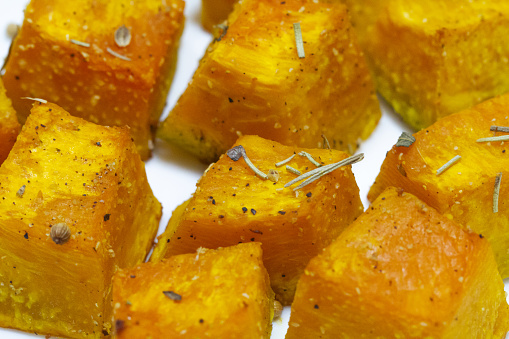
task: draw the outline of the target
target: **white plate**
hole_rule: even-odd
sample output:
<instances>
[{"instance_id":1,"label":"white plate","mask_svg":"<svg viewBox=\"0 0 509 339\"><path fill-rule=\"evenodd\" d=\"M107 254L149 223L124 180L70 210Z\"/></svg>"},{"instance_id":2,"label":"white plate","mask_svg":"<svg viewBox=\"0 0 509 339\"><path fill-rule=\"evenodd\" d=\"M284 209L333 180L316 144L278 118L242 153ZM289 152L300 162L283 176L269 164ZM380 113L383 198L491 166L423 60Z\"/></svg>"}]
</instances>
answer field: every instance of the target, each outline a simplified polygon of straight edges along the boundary
<instances>
[{"instance_id":1,"label":"white plate","mask_svg":"<svg viewBox=\"0 0 509 339\"><path fill-rule=\"evenodd\" d=\"M192 156L177 148L158 140L153 157L146 164L148 178L155 195L163 205L163 214L160 226L159 233L163 232L173 210L181 203L188 199L195 190L195 184L206 167ZM384 102L381 103L383 115L376 129L368 140L361 145L359 152L365 153L365 159L352 167L360 190L360 195L365 208L369 205L366 197L369 189L375 179L386 153L394 144L402 131L410 131ZM203 30L200 24L200 0L187 0L185 12L186 18L186 25L182 37L176 73L168 99L168 103L162 118L163 120L185 89L208 45L211 40L211 35ZM6 57L10 44L10 39L7 34L7 25L11 23L21 24L23 19L23 12L28 0L0 0L0 63ZM290 310L287 306L281 320L275 322L271 339L282 339L286 333ZM18 339L34 337L43 337L12 330L0 329L0 339Z\"/></svg>"}]
</instances>

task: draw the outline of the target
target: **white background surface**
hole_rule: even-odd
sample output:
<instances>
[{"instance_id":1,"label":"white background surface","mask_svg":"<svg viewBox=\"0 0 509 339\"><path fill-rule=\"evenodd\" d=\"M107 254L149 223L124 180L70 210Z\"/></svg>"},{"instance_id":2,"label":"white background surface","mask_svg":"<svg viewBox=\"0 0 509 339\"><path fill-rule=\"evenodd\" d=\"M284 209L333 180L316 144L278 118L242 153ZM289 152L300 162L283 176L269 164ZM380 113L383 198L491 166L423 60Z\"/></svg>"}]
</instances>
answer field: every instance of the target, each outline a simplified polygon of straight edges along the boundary
<instances>
[{"instance_id":1,"label":"white background surface","mask_svg":"<svg viewBox=\"0 0 509 339\"><path fill-rule=\"evenodd\" d=\"M207 167L191 156L178 148L157 140L153 158L146 163L146 167L148 178L155 195L163 205L163 215L158 233L162 233L174 209L181 203L188 199L195 190L195 183ZM198 63L211 39L211 35L202 29L200 23L200 0L187 0L186 5L186 26L182 37L176 73L162 120L166 116L186 87L198 65ZM365 153L365 159L360 163L353 165L353 171L356 177L365 209L368 205L366 197L370 186L374 181L386 153L396 141L403 130L410 131L392 111L382 102L383 116L377 128L368 140L363 143L359 151ZM28 0L0 0L0 63L6 57L10 43L10 39L7 34L7 24L12 23L21 24L23 19L23 11ZM288 306L284 311L282 319L274 323L272 338L284 338L290 313ZM18 339L36 336L17 331L0 329L0 339Z\"/></svg>"}]
</instances>

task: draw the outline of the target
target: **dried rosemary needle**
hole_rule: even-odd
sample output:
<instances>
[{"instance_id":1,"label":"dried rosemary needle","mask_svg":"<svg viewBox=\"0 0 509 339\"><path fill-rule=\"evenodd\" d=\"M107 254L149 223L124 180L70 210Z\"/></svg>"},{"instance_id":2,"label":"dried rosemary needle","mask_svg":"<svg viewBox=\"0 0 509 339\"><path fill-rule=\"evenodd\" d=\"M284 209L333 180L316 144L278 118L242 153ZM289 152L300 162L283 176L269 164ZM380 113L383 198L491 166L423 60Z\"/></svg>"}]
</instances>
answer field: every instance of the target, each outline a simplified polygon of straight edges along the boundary
<instances>
[{"instance_id":1,"label":"dried rosemary needle","mask_svg":"<svg viewBox=\"0 0 509 339\"><path fill-rule=\"evenodd\" d=\"M319 163L310 155L310 154L304 151L302 151L297 154L300 156L305 157L317 167L321 167L323 165Z\"/></svg>"},{"instance_id":2,"label":"dried rosemary needle","mask_svg":"<svg viewBox=\"0 0 509 339\"><path fill-rule=\"evenodd\" d=\"M242 145L239 145L234 147L226 152L227 156L234 161L238 161L240 158L244 158L244 160L250 169L254 171L256 175L265 180L268 179L268 176L257 168L250 160L247 155L245 150Z\"/></svg>"},{"instance_id":3,"label":"dried rosemary needle","mask_svg":"<svg viewBox=\"0 0 509 339\"><path fill-rule=\"evenodd\" d=\"M461 159L461 156L457 155L454 157L437 170L436 173L437 176L444 172L446 170L454 164Z\"/></svg>"},{"instance_id":4,"label":"dried rosemary needle","mask_svg":"<svg viewBox=\"0 0 509 339\"><path fill-rule=\"evenodd\" d=\"M498 213L498 209L499 195L500 188L502 176L502 172L501 172L499 173L498 173L495 180L493 196L493 213Z\"/></svg>"},{"instance_id":5,"label":"dried rosemary needle","mask_svg":"<svg viewBox=\"0 0 509 339\"><path fill-rule=\"evenodd\" d=\"M293 23L295 37L296 45L298 56L300 58L305 58L305 53L304 48L302 35L300 23Z\"/></svg>"}]
</instances>

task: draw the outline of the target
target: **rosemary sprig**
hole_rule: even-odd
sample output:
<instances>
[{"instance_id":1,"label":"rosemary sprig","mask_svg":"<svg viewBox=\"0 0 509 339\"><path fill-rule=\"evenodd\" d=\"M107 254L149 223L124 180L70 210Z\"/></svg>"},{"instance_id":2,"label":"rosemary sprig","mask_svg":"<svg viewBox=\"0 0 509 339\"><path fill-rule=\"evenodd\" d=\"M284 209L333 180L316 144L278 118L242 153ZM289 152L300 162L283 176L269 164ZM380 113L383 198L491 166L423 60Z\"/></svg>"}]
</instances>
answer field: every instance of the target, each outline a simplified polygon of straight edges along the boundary
<instances>
[{"instance_id":1,"label":"rosemary sprig","mask_svg":"<svg viewBox=\"0 0 509 339\"><path fill-rule=\"evenodd\" d=\"M400 147L398 146L408 147L413 144L416 140L416 139L414 136L407 132L402 132L402 133L398 139L398 140L395 146Z\"/></svg>"},{"instance_id":2,"label":"rosemary sprig","mask_svg":"<svg viewBox=\"0 0 509 339\"><path fill-rule=\"evenodd\" d=\"M127 61L131 61L132 60L128 57L118 53L114 51L109 47L106 48L107 52L116 57L123 60Z\"/></svg>"},{"instance_id":3,"label":"rosemary sprig","mask_svg":"<svg viewBox=\"0 0 509 339\"><path fill-rule=\"evenodd\" d=\"M491 126L490 129L490 131L496 132L500 132L509 133L509 127L499 126Z\"/></svg>"},{"instance_id":4,"label":"rosemary sprig","mask_svg":"<svg viewBox=\"0 0 509 339\"><path fill-rule=\"evenodd\" d=\"M301 175L301 172L298 170L288 165L287 164L286 169L289 172L297 175Z\"/></svg>"},{"instance_id":5,"label":"rosemary sprig","mask_svg":"<svg viewBox=\"0 0 509 339\"><path fill-rule=\"evenodd\" d=\"M356 154L336 163L326 165L315 169L305 173L285 184L284 187L288 187L296 183L309 177L311 177L292 190L294 191L300 189L327 174L341 167L349 165L356 163L360 161L364 158L364 153Z\"/></svg>"},{"instance_id":6,"label":"rosemary sprig","mask_svg":"<svg viewBox=\"0 0 509 339\"><path fill-rule=\"evenodd\" d=\"M297 154L303 157L305 157L316 166L319 167L323 166L321 165L323 164L318 163L309 153L302 151Z\"/></svg>"},{"instance_id":7,"label":"rosemary sprig","mask_svg":"<svg viewBox=\"0 0 509 339\"><path fill-rule=\"evenodd\" d=\"M493 196L493 213L498 213L498 208L499 194L502 176L502 172L501 172L497 174L495 181Z\"/></svg>"},{"instance_id":8,"label":"rosemary sprig","mask_svg":"<svg viewBox=\"0 0 509 339\"><path fill-rule=\"evenodd\" d=\"M509 140L509 135L503 135L501 136L490 137L482 138L478 139L477 142L488 142L505 141Z\"/></svg>"},{"instance_id":9,"label":"rosemary sprig","mask_svg":"<svg viewBox=\"0 0 509 339\"><path fill-rule=\"evenodd\" d=\"M282 161L275 164L275 167L279 167L284 165L290 161L295 157L295 154L293 154L293 155L286 159Z\"/></svg>"},{"instance_id":10,"label":"rosemary sprig","mask_svg":"<svg viewBox=\"0 0 509 339\"><path fill-rule=\"evenodd\" d=\"M74 39L70 39L71 44L72 43L80 46L89 48L90 46L90 44L88 43L79 41Z\"/></svg>"},{"instance_id":11,"label":"rosemary sprig","mask_svg":"<svg viewBox=\"0 0 509 339\"><path fill-rule=\"evenodd\" d=\"M260 177L265 180L268 179L268 176L257 168L250 160L247 155L242 145L238 145L231 149L226 152L227 156L234 161L237 161L242 157L250 169L254 171L256 175Z\"/></svg>"},{"instance_id":12,"label":"rosemary sprig","mask_svg":"<svg viewBox=\"0 0 509 339\"><path fill-rule=\"evenodd\" d=\"M327 138L323 133L321 136L323 139L324 143L322 147L323 148L331 149L329 142Z\"/></svg>"},{"instance_id":13,"label":"rosemary sprig","mask_svg":"<svg viewBox=\"0 0 509 339\"><path fill-rule=\"evenodd\" d=\"M461 159L461 156L457 155L454 157L437 170L436 173L437 176L444 172L446 170L454 164L459 160Z\"/></svg>"},{"instance_id":14,"label":"rosemary sprig","mask_svg":"<svg viewBox=\"0 0 509 339\"><path fill-rule=\"evenodd\" d=\"M300 58L305 58L305 54L302 35L300 24L301 23L293 23L295 37L297 50L298 56Z\"/></svg>"}]
</instances>

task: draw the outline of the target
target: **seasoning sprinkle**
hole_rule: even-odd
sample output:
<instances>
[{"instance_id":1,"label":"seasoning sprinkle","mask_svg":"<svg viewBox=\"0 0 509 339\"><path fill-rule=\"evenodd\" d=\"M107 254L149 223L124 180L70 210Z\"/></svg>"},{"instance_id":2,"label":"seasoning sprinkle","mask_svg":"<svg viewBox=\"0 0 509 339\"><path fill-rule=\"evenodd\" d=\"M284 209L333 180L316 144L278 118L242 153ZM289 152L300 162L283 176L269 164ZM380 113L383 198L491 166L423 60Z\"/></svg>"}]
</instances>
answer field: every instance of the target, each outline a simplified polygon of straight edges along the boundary
<instances>
[{"instance_id":1,"label":"seasoning sprinkle","mask_svg":"<svg viewBox=\"0 0 509 339\"><path fill-rule=\"evenodd\" d=\"M67 242L70 238L71 234L71 230L70 229L66 223L57 223L51 227L50 236L55 243L58 244L62 245Z\"/></svg>"},{"instance_id":2,"label":"seasoning sprinkle","mask_svg":"<svg viewBox=\"0 0 509 339\"><path fill-rule=\"evenodd\" d=\"M475 140L478 142L492 142L501 141L505 141L509 140L509 135L502 135L504 136L500 136L490 137L482 138Z\"/></svg>"},{"instance_id":3,"label":"seasoning sprinkle","mask_svg":"<svg viewBox=\"0 0 509 339\"><path fill-rule=\"evenodd\" d=\"M329 142L327 138L323 133L321 136L323 139L324 145L323 143L322 148L332 149L331 148Z\"/></svg>"},{"instance_id":4,"label":"seasoning sprinkle","mask_svg":"<svg viewBox=\"0 0 509 339\"><path fill-rule=\"evenodd\" d=\"M278 182L280 176L279 175L278 171L273 169L270 169L267 176L269 180L275 183Z\"/></svg>"},{"instance_id":5,"label":"seasoning sprinkle","mask_svg":"<svg viewBox=\"0 0 509 339\"><path fill-rule=\"evenodd\" d=\"M114 51L109 47L107 47L107 52L116 57L123 60L127 61L131 61L132 60L128 57L118 53Z\"/></svg>"},{"instance_id":6,"label":"seasoning sprinkle","mask_svg":"<svg viewBox=\"0 0 509 339\"><path fill-rule=\"evenodd\" d=\"M115 43L116 43L118 47L125 47L129 45L131 41L131 34L129 29L124 25L122 25L116 30L114 35Z\"/></svg>"},{"instance_id":7,"label":"seasoning sprinkle","mask_svg":"<svg viewBox=\"0 0 509 339\"><path fill-rule=\"evenodd\" d=\"M302 151L297 154L303 157L305 157L317 167L321 167L322 165L315 160L309 153Z\"/></svg>"},{"instance_id":8,"label":"seasoning sprinkle","mask_svg":"<svg viewBox=\"0 0 509 339\"><path fill-rule=\"evenodd\" d=\"M22 198L25 192L26 186L27 185L23 185L17 192L17 194L16 192L17 197Z\"/></svg>"},{"instance_id":9,"label":"seasoning sprinkle","mask_svg":"<svg viewBox=\"0 0 509 339\"><path fill-rule=\"evenodd\" d=\"M182 300L182 296L172 291L163 291L163 294L167 297L176 302L180 302Z\"/></svg>"},{"instance_id":10,"label":"seasoning sprinkle","mask_svg":"<svg viewBox=\"0 0 509 339\"><path fill-rule=\"evenodd\" d=\"M349 165L356 163L360 161L364 158L364 153L356 154L336 163L326 165L315 169L305 173L285 184L284 187L289 187L295 183L310 177L295 188L293 190L295 191L302 188L318 179L327 174L341 167Z\"/></svg>"},{"instance_id":11,"label":"seasoning sprinkle","mask_svg":"<svg viewBox=\"0 0 509 339\"><path fill-rule=\"evenodd\" d=\"M88 43L79 41L74 39L70 39L71 44L72 43L80 46L89 48L90 46L90 44Z\"/></svg>"},{"instance_id":12,"label":"seasoning sprinkle","mask_svg":"<svg viewBox=\"0 0 509 339\"><path fill-rule=\"evenodd\" d=\"M437 170L436 174L437 176L444 172L446 170L454 164L459 160L461 159L461 156L457 155L454 157Z\"/></svg>"},{"instance_id":13,"label":"seasoning sprinkle","mask_svg":"<svg viewBox=\"0 0 509 339\"><path fill-rule=\"evenodd\" d=\"M286 167L287 171L288 171L296 175L301 175L301 172L298 170L288 165Z\"/></svg>"},{"instance_id":14,"label":"seasoning sprinkle","mask_svg":"<svg viewBox=\"0 0 509 339\"><path fill-rule=\"evenodd\" d=\"M502 172L501 172L497 174L495 181L493 196L493 213L498 213L498 206L499 194L502 176Z\"/></svg>"},{"instance_id":15,"label":"seasoning sprinkle","mask_svg":"<svg viewBox=\"0 0 509 339\"><path fill-rule=\"evenodd\" d=\"M395 146L400 147L400 146L404 147L408 147L412 145L416 140L416 139L414 136L407 132L402 132L402 133L398 139L398 140Z\"/></svg>"},{"instance_id":16,"label":"seasoning sprinkle","mask_svg":"<svg viewBox=\"0 0 509 339\"><path fill-rule=\"evenodd\" d=\"M499 126L491 126L490 129L490 131L496 132L500 132L509 133L509 127Z\"/></svg>"},{"instance_id":17,"label":"seasoning sprinkle","mask_svg":"<svg viewBox=\"0 0 509 339\"><path fill-rule=\"evenodd\" d=\"M23 99L35 101L45 104L47 104L47 100L38 98L26 97L21 97L21 99Z\"/></svg>"},{"instance_id":18,"label":"seasoning sprinkle","mask_svg":"<svg viewBox=\"0 0 509 339\"><path fill-rule=\"evenodd\" d=\"M291 161L295 156L295 154L293 154L293 155L286 159L282 161L275 164L275 167L280 167Z\"/></svg>"},{"instance_id":19,"label":"seasoning sprinkle","mask_svg":"<svg viewBox=\"0 0 509 339\"><path fill-rule=\"evenodd\" d=\"M304 48L302 35L300 23L293 23L295 38L298 56L300 58L305 58L305 53Z\"/></svg>"}]
</instances>

